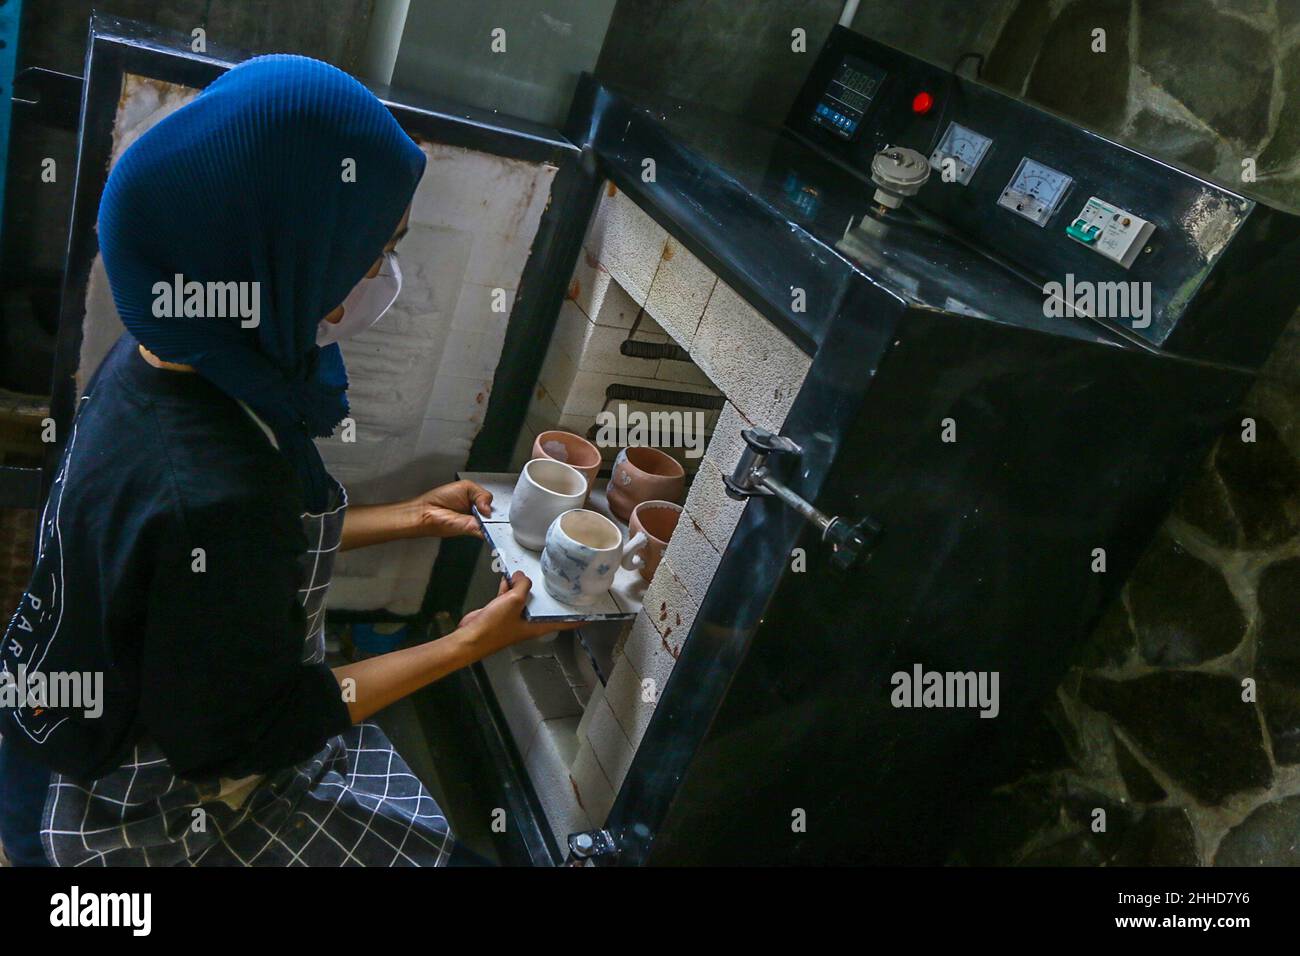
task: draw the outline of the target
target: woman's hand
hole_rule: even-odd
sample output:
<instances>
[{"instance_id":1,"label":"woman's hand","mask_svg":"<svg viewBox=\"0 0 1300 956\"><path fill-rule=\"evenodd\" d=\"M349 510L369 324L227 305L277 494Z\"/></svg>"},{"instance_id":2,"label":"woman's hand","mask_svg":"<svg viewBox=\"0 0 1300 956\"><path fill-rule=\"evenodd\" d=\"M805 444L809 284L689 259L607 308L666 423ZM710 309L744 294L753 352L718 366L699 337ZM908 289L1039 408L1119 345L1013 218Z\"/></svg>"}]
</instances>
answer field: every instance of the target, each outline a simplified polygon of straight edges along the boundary
<instances>
[{"instance_id":1,"label":"woman's hand","mask_svg":"<svg viewBox=\"0 0 1300 956\"><path fill-rule=\"evenodd\" d=\"M492 512L492 494L473 482L462 480L435 488L424 494L400 503L365 505L350 505L345 513L340 549L344 551L410 537L452 537L466 535L483 537L477 519L469 512L472 505L485 517Z\"/></svg>"},{"instance_id":2,"label":"woman's hand","mask_svg":"<svg viewBox=\"0 0 1300 956\"><path fill-rule=\"evenodd\" d=\"M486 656L513 644L559 631L575 629L581 622L531 622L524 619L523 614L532 585L528 577L521 571L516 571L509 581L502 580L496 598L483 607L468 613L460 620L459 628L475 648L477 656Z\"/></svg>"},{"instance_id":3,"label":"woman's hand","mask_svg":"<svg viewBox=\"0 0 1300 956\"><path fill-rule=\"evenodd\" d=\"M461 480L437 487L413 500L412 504L416 510L417 534L443 538L467 535L482 537L482 532L477 520L471 512L472 505L485 517L492 513L492 494L473 482L466 480Z\"/></svg>"}]
</instances>

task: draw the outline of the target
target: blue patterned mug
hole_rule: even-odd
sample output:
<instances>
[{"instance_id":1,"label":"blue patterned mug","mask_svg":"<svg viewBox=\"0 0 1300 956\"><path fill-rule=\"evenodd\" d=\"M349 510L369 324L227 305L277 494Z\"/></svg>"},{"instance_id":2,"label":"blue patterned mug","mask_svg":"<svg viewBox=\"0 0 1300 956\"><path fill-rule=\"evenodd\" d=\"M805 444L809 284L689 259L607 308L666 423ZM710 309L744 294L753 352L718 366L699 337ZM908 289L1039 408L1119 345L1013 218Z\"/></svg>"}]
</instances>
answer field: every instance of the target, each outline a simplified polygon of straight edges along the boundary
<instances>
[{"instance_id":1,"label":"blue patterned mug","mask_svg":"<svg viewBox=\"0 0 1300 956\"><path fill-rule=\"evenodd\" d=\"M636 534L625 546L622 532L617 525L599 513L586 509L572 509L557 517L548 528L541 560L544 586L550 595L562 603L579 607L591 605L610 588L619 567L631 569L637 566L639 553L649 544L644 532Z\"/></svg>"}]
</instances>

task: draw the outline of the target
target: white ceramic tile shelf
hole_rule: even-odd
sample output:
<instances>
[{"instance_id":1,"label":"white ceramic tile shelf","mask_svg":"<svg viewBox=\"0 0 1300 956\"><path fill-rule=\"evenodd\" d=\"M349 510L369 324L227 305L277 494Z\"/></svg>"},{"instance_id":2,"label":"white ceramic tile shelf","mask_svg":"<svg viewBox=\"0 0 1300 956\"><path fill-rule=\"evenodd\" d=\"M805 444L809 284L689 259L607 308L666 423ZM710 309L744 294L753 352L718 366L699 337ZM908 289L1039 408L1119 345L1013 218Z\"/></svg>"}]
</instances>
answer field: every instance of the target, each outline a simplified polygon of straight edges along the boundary
<instances>
[{"instance_id":1,"label":"white ceramic tile shelf","mask_svg":"<svg viewBox=\"0 0 1300 956\"><path fill-rule=\"evenodd\" d=\"M519 547L510 530L509 517L510 498L519 475L512 473L486 473L464 472L457 477L473 481L493 494L491 515L484 516L475 511L488 543L500 559L503 575L507 577L521 569L534 584L525 613L531 621L624 621L633 619L641 608L647 585L636 570L618 569L614 584L593 606L580 608L558 601L547 592L542 581L540 553ZM627 539L627 527L609 512L603 485L598 481L589 498L587 507L610 518Z\"/></svg>"}]
</instances>

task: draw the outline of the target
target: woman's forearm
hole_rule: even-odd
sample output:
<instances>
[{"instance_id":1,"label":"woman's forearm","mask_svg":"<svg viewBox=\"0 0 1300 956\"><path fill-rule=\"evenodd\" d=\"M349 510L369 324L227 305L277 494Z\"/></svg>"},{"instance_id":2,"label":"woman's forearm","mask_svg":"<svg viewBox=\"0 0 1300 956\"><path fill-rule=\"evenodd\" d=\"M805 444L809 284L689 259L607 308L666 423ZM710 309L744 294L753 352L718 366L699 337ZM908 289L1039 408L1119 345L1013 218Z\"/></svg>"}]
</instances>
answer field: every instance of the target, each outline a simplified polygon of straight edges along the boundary
<instances>
[{"instance_id":1,"label":"woman's forearm","mask_svg":"<svg viewBox=\"0 0 1300 956\"><path fill-rule=\"evenodd\" d=\"M417 501L369 505L350 505L345 513L339 548L344 551L413 536L418 532L423 509Z\"/></svg>"},{"instance_id":2,"label":"woman's forearm","mask_svg":"<svg viewBox=\"0 0 1300 956\"><path fill-rule=\"evenodd\" d=\"M333 668L333 673L340 683L353 723L360 723L385 707L460 668L473 663L485 655L477 647L471 628L462 627L440 638L418 645Z\"/></svg>"},{"instance_id":3,"label":"woman's forearm","mask_svg":"<svg viewBox=\"0 0 1300 956\"><path fill-rule=\"evenodd\" d=\"M340 684L353 723L363 721L379 710L460 668L467 666L522 640L533 639L557 630L567 630L578 626L578 622L559 623L527 620L523 616L532 584L522 572L516 571L508 581L503 580L494 599L484 606L466 615L458 628L445 636L423 644L334 668L333 673Z\"/></svg>"}]
</instances>

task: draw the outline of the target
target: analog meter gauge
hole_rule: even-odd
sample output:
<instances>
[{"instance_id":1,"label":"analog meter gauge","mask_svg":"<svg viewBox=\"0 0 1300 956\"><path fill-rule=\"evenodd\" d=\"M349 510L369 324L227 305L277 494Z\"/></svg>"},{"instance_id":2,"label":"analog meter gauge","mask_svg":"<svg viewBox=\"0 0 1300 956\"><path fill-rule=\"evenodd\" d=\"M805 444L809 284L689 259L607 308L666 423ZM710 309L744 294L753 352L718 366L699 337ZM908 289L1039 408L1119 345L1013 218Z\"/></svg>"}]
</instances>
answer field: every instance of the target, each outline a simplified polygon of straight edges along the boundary
<instances>
[{"instance_id":1,"label":"analog meter gauge","mask_svg":"<svg viewBox=\"0 0 1300 956\"><path fill-rule=\"evenodd\" d=\"M1074 180L1069 176L1026 157L1020 163L1014 176L999 198L997 204L1028 219L1041 227L1047 223L1059 208Z\"/></svg>"},{"instance_id":2,"label":"analog meter gauge","mask_svg":"<svg viewBox=\"0 0 1300 956\"><path fill-rule=\"evenodd\" d=\"M952 121L948 127L939 145L931 155L929 164L941 177L944 182L954 182L967 186L992 144L992 139ZM945 161L951 161L946 172Z\"/></svg>"}]
</instances>

